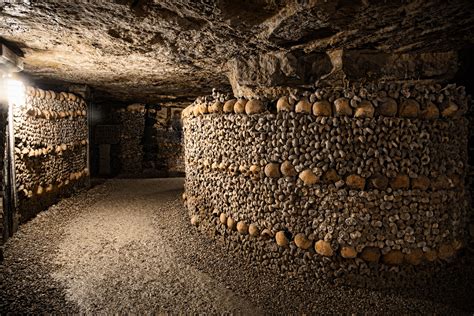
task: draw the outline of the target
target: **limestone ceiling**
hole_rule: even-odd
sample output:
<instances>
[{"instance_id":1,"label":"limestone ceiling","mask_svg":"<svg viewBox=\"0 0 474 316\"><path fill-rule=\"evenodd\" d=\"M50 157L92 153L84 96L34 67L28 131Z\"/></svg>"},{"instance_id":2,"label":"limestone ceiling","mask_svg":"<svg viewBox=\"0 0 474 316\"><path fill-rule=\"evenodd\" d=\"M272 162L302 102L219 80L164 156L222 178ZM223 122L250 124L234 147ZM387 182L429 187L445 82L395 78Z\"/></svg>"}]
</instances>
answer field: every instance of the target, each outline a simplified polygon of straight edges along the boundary
<instances>
[{"instance_id":1,"label":"limestone ceiling","mask_svg":"<svg viewBox=\"0 0 474 316\"><path fill-rule=\"evenodd\" d=\"M212 1L177 0L93 1L35 1L31 0L0 4L0 36L12 46L18 46L24 54L25 72L35 81L41 84L68 82L90 85L99 99L109 98L131 102L156 102L175 99L181 100L192 99L198 95L209 93L211 88L229 89L229 82L226 76L228 61L238 56L242 58L271 51L299 51L303 53L322 52L338 48L379 50L386 52L440 51L455 50L474 43L474 4L471 0L439 1L430 0L422 1L319 0L293 1L271 0L239 1L228 0Z\"/></svg>"}]
</instances>

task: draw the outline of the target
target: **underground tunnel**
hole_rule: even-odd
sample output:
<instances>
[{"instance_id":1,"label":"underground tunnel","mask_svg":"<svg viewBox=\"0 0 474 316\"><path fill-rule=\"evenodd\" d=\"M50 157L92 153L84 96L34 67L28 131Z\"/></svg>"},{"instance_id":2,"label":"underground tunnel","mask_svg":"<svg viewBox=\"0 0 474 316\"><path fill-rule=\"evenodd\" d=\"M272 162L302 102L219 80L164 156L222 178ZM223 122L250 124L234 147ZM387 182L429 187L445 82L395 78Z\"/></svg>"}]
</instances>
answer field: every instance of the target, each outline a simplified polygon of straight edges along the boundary
<instances>
[{"instance_id":1,"label":"underground tunnel","mask_svg":"<svg viewBox=\"0 0 474 316\"><path fill-rule=\"evenodd\" d=\"M0 1L0 199L0 314L115 314L120 313L285 314L470 314L474 313L474 214L470 195L474 192L474 118L473 109L474 3L468 0L358 1L284 1L276 0L236 1L47 1Z\"/></svg>"}]
</instances>

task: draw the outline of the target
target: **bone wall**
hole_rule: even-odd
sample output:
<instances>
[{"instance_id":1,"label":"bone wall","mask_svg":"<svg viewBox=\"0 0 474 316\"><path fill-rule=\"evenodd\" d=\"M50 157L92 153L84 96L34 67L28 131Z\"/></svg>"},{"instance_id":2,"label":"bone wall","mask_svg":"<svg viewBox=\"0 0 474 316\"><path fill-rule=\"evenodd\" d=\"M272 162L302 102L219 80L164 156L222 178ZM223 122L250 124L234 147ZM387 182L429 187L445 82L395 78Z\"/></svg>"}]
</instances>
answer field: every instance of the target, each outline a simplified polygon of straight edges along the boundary
<instances>
[{"instance_id":1,"label":"bone wall","mask_svg":"<svg viewBox=\"0 0 474 316\"><path fill-rule=\"evenodd\" d=\"M88 184L89 174L87 163L87 156L88 136L86 104L83 99L71 93L49 91L28 87L25 105L14 110L15 158L16 186L19 203L18 208L20 216L20 221L25 221L53 203L61 196L67 195Z\"/></svg>"},{"instance_id":2,"label":"bone wall","mask_svg":"<svg viewBox=\"0 0 474 316\"><path fill-rule=\"evenodd\" d=\"M119 154L121 173L128 175L137 175L143 172L143 147L142 142L145 125L145 106L138 104L129 106L125 109L120 109L117 113L117 119L121 128L119 148Z\"/></svg>"},{"instance_id":3,"label":"bone wall","mask_svg":"<svg viewBox=\"0 0 474 316\"><path fill-rule=\"evenodd\" d=\"M182 129L181 114L182 108L167 106L155 111L149 109L148 114L150 119L149 132L149 142L145 141L145 152L148 157L145 161L145 169L150 169L162 170L168 175L172 176L177 175L182 175L184 172L184 154L182 144ZM146 144L152 144L156 146L155 148L149 148L152 150L147 150Z\"/></svg>"},{"instance_id":4,"label":"bone wall","mask_svg":"<svg viewBox=\"0 0 474 316\"><path fill-rule=\"evenodd\" d=\"M228 99L221 95L199 99L183 111L184 123L186 175L185 196L191 222L204 232L223 242L229 250L247 258L252 265L282 273L338 283L350 283L361 286L378 287L403 284L407 285L426 280L450 261L465 244L469 205L465 182L467 168L468 122L462 115L466 113L468 100L462 87L421 84L386 83L345 88L326 88L301 98L283 97L276 102L264 102L260 100Z\"/></svg>"},{"instance_id":5,"label":"bone wall","mask_svg":"<svg viewBox=\"0 0 474 316\"><path fill-rule=\"evenodd\" d=\"M7 223L6 222L6 213L5 206L6 208L5 199L5 173L4 175L5 167L6 143L7 114L7 106L0 102L0 164L0 199L1 197L0 206L0 245L2 245L6 236L4 236Z\"/></svg>"},{"instance_id":6,"label":"bone wall","mask_svg":"<svg viewBox=\"0 0 474 316\"><path fill-rule=\"evenodd\" d=\"M184 171L184 165L182 143L181 108L175 107L147 107L141 104L133 104L118 110L115 115L117 124L120 125L121 132L119 148L119 156L120 174L128 176L146 177L161 176L170 176L181 175Z\"/></svg>"}]
</instances>

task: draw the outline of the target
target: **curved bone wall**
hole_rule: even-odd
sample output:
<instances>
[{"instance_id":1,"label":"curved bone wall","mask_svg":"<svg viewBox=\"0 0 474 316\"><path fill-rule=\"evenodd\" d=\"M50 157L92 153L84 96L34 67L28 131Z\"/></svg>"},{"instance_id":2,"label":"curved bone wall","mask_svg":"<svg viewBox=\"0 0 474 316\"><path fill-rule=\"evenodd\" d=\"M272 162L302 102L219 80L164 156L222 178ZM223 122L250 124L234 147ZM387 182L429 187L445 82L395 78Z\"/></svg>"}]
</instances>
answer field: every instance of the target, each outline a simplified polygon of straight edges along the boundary
<instances>
[{"instance_id":1,"label":"curved bone wall","mask_svg":"<svg viewBox=\"0 0 474 316\"><path fill-rule=\"evenodd\" d=\"M467 162L467 120L463 117L468 103L461 89L452 86L438 87L424 98L413 93L418 87L401 87L395 92L386 87L378 90L364 87L348 93L334 88L298 100L282 97L275 104L254 100L201 99L183 111L184 124L186 171L186 203L192 222L203 231L224 241L230 249L248 258L252 264L283 273L303 275L311 278L353 283L365 286L388 286L390 281L411 283L425 277L427 272L434 272L456 255L463 245L469 203L464 184Z\"/></svg>"}]
</instances>

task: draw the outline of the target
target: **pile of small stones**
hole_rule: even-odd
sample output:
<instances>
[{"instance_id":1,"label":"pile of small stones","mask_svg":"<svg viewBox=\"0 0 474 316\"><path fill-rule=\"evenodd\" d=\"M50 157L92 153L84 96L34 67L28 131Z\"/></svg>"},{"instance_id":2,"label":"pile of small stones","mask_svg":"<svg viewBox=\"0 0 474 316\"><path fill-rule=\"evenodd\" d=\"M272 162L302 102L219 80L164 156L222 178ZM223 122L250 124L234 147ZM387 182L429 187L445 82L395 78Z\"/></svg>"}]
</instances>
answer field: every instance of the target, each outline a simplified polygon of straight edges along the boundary
<instances>
[{"instance_id":1,"label":"pile of small stones","mask_svg":"<svg viewBox=\"0 0 474 316\"><path fill-rule=\"evenodd\" d=\"M320 90L299 99L287 95L273 102L255 99L233 99L215 92L209 97L201 98L183 111L186 178L185 197L192 223L215 238L223 240L230 250L245 255L252 264L283 273L361 285L378 287L393 284L410 284L430 276L452 259L465 245L469 203L464 183L467 165L467 121L462 115L466 112L468 100L462 87L415 84L383 83L385 84Z\"/></svg>"}]
</instances>

